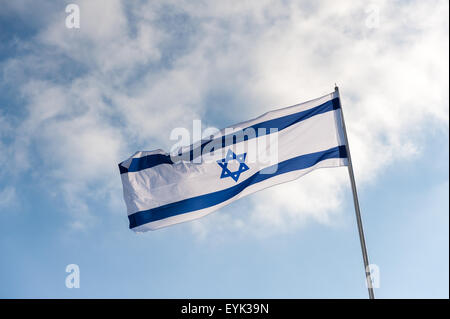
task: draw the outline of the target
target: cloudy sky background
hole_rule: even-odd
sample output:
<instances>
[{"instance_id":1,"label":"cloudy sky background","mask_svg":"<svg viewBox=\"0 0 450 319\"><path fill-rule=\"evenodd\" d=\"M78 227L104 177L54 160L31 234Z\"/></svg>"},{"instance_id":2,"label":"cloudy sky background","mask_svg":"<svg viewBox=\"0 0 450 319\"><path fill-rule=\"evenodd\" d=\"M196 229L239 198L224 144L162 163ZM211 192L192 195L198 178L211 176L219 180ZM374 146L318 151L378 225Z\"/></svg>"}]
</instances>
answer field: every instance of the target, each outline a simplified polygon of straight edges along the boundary
<instances>
[{"instance_id":1,"label":"cloudy sky background","mask_svg":"<svg viewBox=\"0 0 450 319\"><path fill-rule=\"evenodd\" d=\"M0 19L0 297L210 297L365 298L367 294L347 172L345 168L318 170L299 180L254 194L198 221L139 235L129 231L117 164L138 150L171 149L170 131L178 126L192 129L192 120L201 118L203 125L220 128L252 118L274 108L292 105L331 92L336 82L340 87L352 153L371 262L381 267L380 286L374 293L380 297L448 297L449 241L448 225L449 79L448 1L185 1L85 1L73 1L80 6L80 29L68 29L65 25L67 1L1 1ZM81 267L81 289L65 288L65 266L74 263Z\"/></svg>"}]
</instances>

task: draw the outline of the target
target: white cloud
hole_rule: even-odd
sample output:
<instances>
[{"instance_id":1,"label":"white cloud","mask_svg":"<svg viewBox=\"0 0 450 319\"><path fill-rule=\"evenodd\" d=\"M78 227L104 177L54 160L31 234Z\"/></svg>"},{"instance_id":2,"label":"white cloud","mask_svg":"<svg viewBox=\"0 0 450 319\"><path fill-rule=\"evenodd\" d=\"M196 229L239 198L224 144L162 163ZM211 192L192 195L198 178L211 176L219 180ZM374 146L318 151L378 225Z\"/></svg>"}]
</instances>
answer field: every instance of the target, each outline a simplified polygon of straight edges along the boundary
<instances>
[{"instance_id":1,"label":"white cloud","mask_svg":"<svg viewBox=\"0 0 450 319\"><path fill-rule=\"evenodd\" d=\"M31 43L22 43L23 47L31 48L25 56L13 58L4 63L3 80L12 79L18 84L26 101L27 116L18 129L12 146L16 164L26 169L29 161L21 160L37 148L43 175L56 183L72 210L77 228L93 216L89 211L89 202L100 198L109 202L122 196L116 164L139 146L145 149L169 148L169 131L176 126L191 128L191 119L204 117L207 112L216 109L215 100L207 97L216 93L232 101L226 111L230 121L237 122L256 116L270 109L294 104L330 92L336 81L340 86L358 183L376 182L376 177L386 166L419 153L430 123L448 130L448 2L442 1L374 2L380 11L379 28L368 28L366 24L368 3L340 1L273 2L269 1L204 3L180 2L149 2L140 6L119 1L78 1L81 11L81 29L66 29L61 14L53 14ZM298 227L309 219L331 225L341 203L342 191L348 181L342 171L328 170L313 173L295 182L273 188L252 196L250 213L232 223L237 230L248 224L277 231ZM219 215L192 224L196 230L211 222L214 228L228 215L225 210ZM219 118L202 118L212 125L224 124ZM323 201L323 192L334 195ZM115 210L121 211L123 206L115 205Z\"/></svg>"}]
</instances>

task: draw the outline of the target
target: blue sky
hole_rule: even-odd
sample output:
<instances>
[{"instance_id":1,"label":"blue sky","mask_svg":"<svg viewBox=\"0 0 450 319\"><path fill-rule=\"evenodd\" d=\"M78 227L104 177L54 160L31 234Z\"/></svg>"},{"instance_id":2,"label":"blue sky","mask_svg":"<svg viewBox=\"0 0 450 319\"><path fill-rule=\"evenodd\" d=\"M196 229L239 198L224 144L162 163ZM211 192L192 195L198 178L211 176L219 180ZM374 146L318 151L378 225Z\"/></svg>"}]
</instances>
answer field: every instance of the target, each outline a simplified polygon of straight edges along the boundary
<instances>
[{"instance_id":1,"label":"blue sky","mask_svg":"<svg viewBox=\"0 0 450 319\"><path fill-rule=\"evenodd\" d=\"M152 297L367 298L367 293L349 183L345 168L318 170L296 181L268 189L238 201L200 220L138 235L129 230L117 164L138 150L170 149L170 131L178 126L191 129L194 118L219 128L253 118L269 110L290 105L329 93L339 83L354 163L370 260L380 268L380 287L374 291L379 298L449 298L449 226L448 1L375 1L368 3L319 1L179 2L72 1L80 6L80 29L65 28L67 1L13 1L2 4L0 15L0 227L0 298ZM80 289L68 289L65 285L67 264L80 266Z\"/></svg>"}]
</instances>

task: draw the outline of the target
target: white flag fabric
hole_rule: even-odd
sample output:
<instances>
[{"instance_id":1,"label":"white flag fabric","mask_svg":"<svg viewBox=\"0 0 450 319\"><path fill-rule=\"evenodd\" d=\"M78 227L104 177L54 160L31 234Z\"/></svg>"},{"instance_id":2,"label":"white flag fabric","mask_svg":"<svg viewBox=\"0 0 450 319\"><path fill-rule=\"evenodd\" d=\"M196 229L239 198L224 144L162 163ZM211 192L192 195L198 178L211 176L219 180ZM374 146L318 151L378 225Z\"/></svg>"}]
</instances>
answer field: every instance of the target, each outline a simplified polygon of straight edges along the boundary
<instances>
[{"instance_id":1,"label":"white flag fabric","mask_svg":"<svg viewBox=\"0 0 450 319\"><path fill-rule=\"evenodd\" d=\"M202 217L238 199L255 192L274 185L294 180L317 168L343 166L348 165L341 115L339 96L335 92L316 99L289 107L269 112L255 119L235 125L223 130L207 139L179 149L173 153L168 153L161 150L136 152L133 156L119 164L125 202L127 207L130 229L139 232L156 229Z\"/></svg>"}]
</instances>

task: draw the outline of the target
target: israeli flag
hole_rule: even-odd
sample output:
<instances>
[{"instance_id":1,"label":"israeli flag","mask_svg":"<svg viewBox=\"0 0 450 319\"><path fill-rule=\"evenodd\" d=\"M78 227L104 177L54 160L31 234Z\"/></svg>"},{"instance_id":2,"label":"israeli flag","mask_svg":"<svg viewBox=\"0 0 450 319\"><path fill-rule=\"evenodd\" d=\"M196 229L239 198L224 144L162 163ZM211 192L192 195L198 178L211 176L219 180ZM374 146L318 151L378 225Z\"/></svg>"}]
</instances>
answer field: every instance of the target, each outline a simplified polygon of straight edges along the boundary
<instances>
[{"instance_id":1,"label":"israeli flag","mask_svg":"<svg viewBox=\"0 0 450 319\"><path fill-rule=\"evenodd\" d=\"M169 153L162 150L148 151L139 151L119 165L125 202L127 207L130 228L137 232L142 232L200 218L245 196L274 185L294 180L317 168L345 166L348 162L338 93L335 92L316 99L289 107L269 112L255 119L226 128L207 138L188 146L177 148Z\"/></svg>"}]
</instances>

